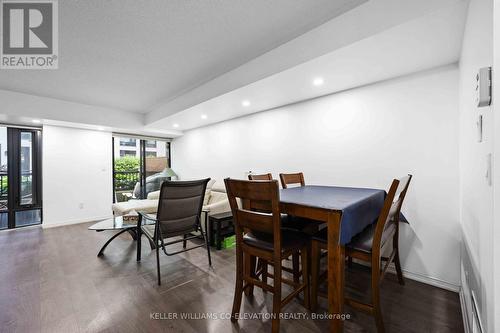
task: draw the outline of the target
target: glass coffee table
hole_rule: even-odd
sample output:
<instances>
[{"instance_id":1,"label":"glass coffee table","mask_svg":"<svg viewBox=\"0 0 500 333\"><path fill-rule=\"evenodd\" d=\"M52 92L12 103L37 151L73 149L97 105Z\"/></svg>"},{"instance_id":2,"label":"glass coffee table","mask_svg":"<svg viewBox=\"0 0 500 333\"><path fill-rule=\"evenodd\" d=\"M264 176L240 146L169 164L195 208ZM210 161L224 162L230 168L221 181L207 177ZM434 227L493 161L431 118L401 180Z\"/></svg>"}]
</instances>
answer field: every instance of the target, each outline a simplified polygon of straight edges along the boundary
<instances>
[{"instance_id":1,"label":"glass coffee table","mask_svg":"<svg viewBox=\"0 0 500 333\"><path fill-rule=\"evenodd\" d=\"M118 232L109 239L102 247L99 252L97 256L102 256L105 249L114 239L123 233L128 232L132 237L135 242L137 239L137 221L123 221L123 217L120 216L105 220L99 222L89 227L88 230L94 230L100 232L109 230Z\"/></svg>"}]
</instances>

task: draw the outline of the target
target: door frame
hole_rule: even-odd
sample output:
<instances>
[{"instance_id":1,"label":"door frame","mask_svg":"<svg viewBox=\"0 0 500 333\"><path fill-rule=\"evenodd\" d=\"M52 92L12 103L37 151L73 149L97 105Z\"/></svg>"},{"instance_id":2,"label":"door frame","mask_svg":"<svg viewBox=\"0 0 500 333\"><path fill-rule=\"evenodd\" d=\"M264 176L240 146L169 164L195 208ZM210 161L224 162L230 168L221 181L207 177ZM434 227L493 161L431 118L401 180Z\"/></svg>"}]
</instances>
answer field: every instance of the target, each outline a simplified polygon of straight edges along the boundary
<instances>
[{"instance_id":1,"label":"door frame","mask_svg":"<svg viewBox=\"0 0 500 333\"><path fill-rule=\"evenodd\" d=\"M16 213L22 211L35 210L40 209L40 225L43 221L43 217L42 180L42 129L7 127L8 164L8 229L20 228L24 226L16 226ZM32 154L31 158L32 172L32 203L28 204L21 204L20 191L20 181L22 176L21 163L21 133L31 132L32 138ZM36 224L31 224L25 226L38 225Z\"/></svg>"}]
</instances>

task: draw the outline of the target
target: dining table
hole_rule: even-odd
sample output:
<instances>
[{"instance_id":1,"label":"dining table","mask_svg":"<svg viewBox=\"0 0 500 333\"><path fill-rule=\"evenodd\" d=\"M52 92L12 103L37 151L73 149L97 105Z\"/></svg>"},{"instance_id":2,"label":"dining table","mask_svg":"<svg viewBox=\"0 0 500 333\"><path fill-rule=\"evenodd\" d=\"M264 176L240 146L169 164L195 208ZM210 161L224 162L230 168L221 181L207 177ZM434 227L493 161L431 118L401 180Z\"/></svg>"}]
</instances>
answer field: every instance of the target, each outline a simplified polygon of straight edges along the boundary
<instances>
[{"instance_id":1,"label":"dining table","mask_svg":"<svg viewBox=\"0 0 500 333\"><path fill-rule=\"evenodd\" d=\"M330 186L307 185L280 190L280 209L281 213L313 220L326 222L327 232L328 304L329 312L327 317L330 321L330 332L342 332L345 318L344 309L344 279L345 245L349 243L351 239L376 220L382 209L386 194L384 190L377 189Z\"/></svg>"}]
</instances>

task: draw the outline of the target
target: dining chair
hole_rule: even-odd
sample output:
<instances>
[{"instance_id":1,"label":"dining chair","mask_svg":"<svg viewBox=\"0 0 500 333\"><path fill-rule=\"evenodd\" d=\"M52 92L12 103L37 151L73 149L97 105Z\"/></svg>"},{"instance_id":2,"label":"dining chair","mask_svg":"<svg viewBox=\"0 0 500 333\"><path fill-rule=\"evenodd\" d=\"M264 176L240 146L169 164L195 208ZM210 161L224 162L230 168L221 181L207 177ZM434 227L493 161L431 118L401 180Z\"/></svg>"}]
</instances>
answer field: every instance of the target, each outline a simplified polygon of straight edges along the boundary
<instances>
[{"instance_id":1,"label":"dining chair","mask_svg":"<svg viewBox=\"0 0 500 333\"><path fill-rule=\"evenodd\" d=\"M294 217L289 217L289 220L286 224L287 228L289 226L295 225L297 229L311 236L318 232L318 230L325 228L327 226L324 222L307 219ZM290 185L294 185L299 184L299 186L305 186L305 182L303 172L295 173L288 174L280 173L280 177L281 183L283 189L287 189Z\"/></svg>"},{"instance_id":2,"label":"dining chair","mask_svg":"<svg viewBox=\"0 0 500 333\"><path fill-rule=\"evenodd\" d=\"M304 266L307 267L308 261L307 241L302 233L295 231L281 229L281 217L279 205L279 189L277 180L258 181L234 180L227 178L225 184L232 212L236 238L236 278L235 291L231 319L235 323L240 310L243 292L247 289L256 286L273 293L272 326L272 332L279 332L280 317L281 309L296 296L300 293L304 292L304 306L309 309L309 278L307 270L303 268L302 282L297 283L282 276L282 261L294 253L300 252ZM252 269L252 262L256 258L261 258L266 261L274 263L274 271L270 276L273 280L273 286L259 279L259 275ZM290 285L293 291L282 299L282 283Z\"/></svg>"},{"instance_id":3,"label":"dining chair","mask_svg":"<svg viewBox=\"0 0 500 333\"><path fill-rule=\"evenodd\" d=\"M141 247L141 235L144 234L155 246L156 253L158 285L161 285L160 260L159 252L160 247L167 256L174 255L201 247L206 246L209 263L211 267L211 259L209 242L206 233L201 227L200 217L207 184L210 178L206 179L191 181L164 181L161 187L158 206L157 215L155 216L143 213L139 213L137 250L137 260L140 261ZM204 244L202 244L186 248L186 241L198 237L189 233L200 231L204 239ZM182 250L168 253L166 247L180 242L184 242ZM178 237L182 235L182 238L171 241L167 241L168 238ZM208 230L206 224L204 230Z\"/></svg>"},{"instance_id":4,"label":"dining chair","mask_svg":"<svg viewBox=\"0 0 500 333\"><path fill-rule=\"evenodd\" d=\"M288 174L280 173L280 177L282 188L286 189L290 185L298 184L301 186L305 186L305 182L304 177L302 172L298 173L296 173Z\"/></svg>"},{"instance_id":5,"label":"dining chair","mask_svg":"<svg viewBox=\"0 0 500 333\"><path fill-rule=\"evenodd\" d=\"M249 174L248 177L249 180L273 180L273 177L271 173L267 173L265 174Z\"/></svg>"},{"instance_id":6,"label":"dining chair","mask_svg":"<svg viewBox=\"0 0 500 333\"><path fill-rule=\"evenodd\" d=\"M380 214L376 222L354 237L345 247L345 255L367 263L371 263L371 303L367 304L350 298L345 298L346 304L358 310L366 312L374 316L378 332L384 332L384 327L380 302L380 285L391 262L394 262L399 283L404 286L404 281L400 264L399 247L399 218L401 209L412 175L408 175L400 179L394 179L385 200ZM320 277L319 268L320 264L321 250L327 250L327 237L326 232L322 231L312 239L311 288L311 309L316 312L319 283L326 278L325 273ZM392 251L388 257L381 255L390 243L392 238Z\"/></svg>"},{"instance_id":7,"label":"dining chair","mask_svg":"<svg viewBox=\"0 0 500 333\"><path fill-rule=\"evenodd\" d=\"M282 229L291 229L301 231L307 227L306 221L302 221L301 219L292 217L285 214L281 214ZM299 270L300 253L296 252L292 254L292 269L286 266L282 266L282 270L292 274L295 282L298 282L302 273L300 269ZM256 270L261 274L263 282L267 283L268 271L268 265L274 265L260 258L258 259ZM271 173L267 173L265 174L249 174L248 177L249 180L253 180L270 181L274 179ZM247 294L251 294L252 290L250 287Z\"/></svg>"}]
</instances>

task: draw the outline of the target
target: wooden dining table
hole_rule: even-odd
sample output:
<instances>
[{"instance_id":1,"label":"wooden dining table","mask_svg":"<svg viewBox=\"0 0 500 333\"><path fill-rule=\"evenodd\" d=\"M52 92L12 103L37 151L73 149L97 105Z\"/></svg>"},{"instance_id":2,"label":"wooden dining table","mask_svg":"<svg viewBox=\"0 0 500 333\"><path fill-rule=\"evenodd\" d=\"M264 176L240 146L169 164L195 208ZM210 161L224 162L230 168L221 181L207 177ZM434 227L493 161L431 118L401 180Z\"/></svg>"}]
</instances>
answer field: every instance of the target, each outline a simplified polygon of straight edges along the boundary
<instances>
[{"instance_id":1,"label":"wooden dining table","mask_svg":"<svg viewBox=\"0 0 500 333\"><path fill-rule=\"evenodd\" d=\"M354 188L330 186L323 186L307 185L298 187L280 190L280 212L290 215L325 222L327 226L328 276L328 296L330 327L330 332L343 332L344 317L344 277L345 245L357 234L374 221L381 212L386 191L377 189Z\"/></svg>"}]
</instances>

